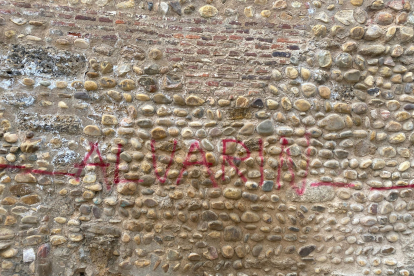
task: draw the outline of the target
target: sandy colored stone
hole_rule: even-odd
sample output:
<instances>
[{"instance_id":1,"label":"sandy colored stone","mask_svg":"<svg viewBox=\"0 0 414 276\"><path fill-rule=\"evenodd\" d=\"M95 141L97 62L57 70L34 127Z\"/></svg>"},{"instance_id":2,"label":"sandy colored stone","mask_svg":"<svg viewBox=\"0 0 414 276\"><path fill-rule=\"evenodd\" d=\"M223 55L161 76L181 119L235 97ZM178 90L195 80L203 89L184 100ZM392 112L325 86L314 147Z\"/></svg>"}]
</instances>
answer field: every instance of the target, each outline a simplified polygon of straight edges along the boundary
<instances>
[{"instance_id":1,"label":"sandy colored stone","mask_svg":"<svg viewBox=\"0 0 414 276\"><path fill-rule=\"evenodd\" d=\"M217 15L218 13L218 12L217 8L211 5L204 5L206 6L202 6L199 10L200 16L207 18L213 17Z\"/></svg>"},{"instance_id":2,"label":"sandy colored stone","mask_svg":"<svg viewBox=\"0 0 414 276\"><path fill-rule=\"evenodd\" d=\"M162 139L166 137L167 137L167 133L165 129L161 127L157 127L151 130L151 135L153 139L157 140Z\"/></svg>"},{"instance_id":3,"label":"sandy colored stone","mask_svg":"<svg viewBox=\"0 0 414 276\"><path fill-rule=\"evenodd\" d=\"M83 133L87 135L94 136L99 136L101 135L101 131L99 127L95 125L90 125L86 126L83 130Z\"/></svg>"},{"instance_id":4,"label":"sandy colored stone","mask_svg":"<svg viewBox=\"0 0 414 276\"><path fill-rule=\"evenodd\" d=\"M300 110L298 111L304 112L308 111L311 107L311 105L308 101L303 99L299 99L294 102L294 105L295 109Z\"/></svg>"},{"instance_id":5,"label":"sandy colored stone","mask_svg":"<svg viewBox=\"0 0 414 276\"><path fill-rule=\"evenodd\" d=\"M199 106L203 105L205 101L199 97L194 95L192 95L188 96L185 100L185 104L189 106Z\"/></svg>"}]
</instances>

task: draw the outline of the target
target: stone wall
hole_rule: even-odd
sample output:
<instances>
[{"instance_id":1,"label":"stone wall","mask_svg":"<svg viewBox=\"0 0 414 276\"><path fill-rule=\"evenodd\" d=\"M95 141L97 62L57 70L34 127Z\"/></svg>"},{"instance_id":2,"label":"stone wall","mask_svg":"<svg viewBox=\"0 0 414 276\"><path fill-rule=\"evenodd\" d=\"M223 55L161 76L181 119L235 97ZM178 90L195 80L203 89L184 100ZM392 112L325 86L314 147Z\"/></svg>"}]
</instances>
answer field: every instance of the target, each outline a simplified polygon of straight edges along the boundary
<instances>
[{"instance_id":1,"label":"stone wall","mask_svg":"<svg viewBox=\"0 0 414 276\"><path fill-rule=\"evenodd\" d=\"M414 18L410 1L368 0L313 1L221 0L139 1L83 0L15 1L1 0L0 8L0 276L76 276L191 275L214 276L414 275L413 200L414 86Z\"/></svg>"}]
</instances>

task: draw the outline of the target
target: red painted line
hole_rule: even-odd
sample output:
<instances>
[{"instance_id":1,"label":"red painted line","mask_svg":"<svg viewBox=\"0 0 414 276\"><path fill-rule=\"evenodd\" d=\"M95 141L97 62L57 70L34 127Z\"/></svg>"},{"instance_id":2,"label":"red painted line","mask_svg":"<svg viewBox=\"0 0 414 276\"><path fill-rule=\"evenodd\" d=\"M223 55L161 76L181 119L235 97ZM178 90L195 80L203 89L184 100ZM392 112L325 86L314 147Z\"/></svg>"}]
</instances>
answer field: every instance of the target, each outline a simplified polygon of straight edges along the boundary
<instances>
[{"instance_id":1,"label":"red painted line","mask_svg":"<svg viewBox=\"0 0 414 276\"><path fill-rule=\"evenodd\" d=\"M234 159L238 160L239 161L243 161L249 158L251 153L247 146L241 141L240 140L232 139L223 139L222 142L223 143L222 156L223 160L222 165L222 181L226 180L225 179L225 162L227 161L231 167L233 167L240 178L245 182L247 182L247 179L234 163ZM245 148L246 152L246 156L241 158L232 156L227 154L226 155L227 143L232 142L233 142L237 143L241 145Z\"/></svg>"},{"instance_id":2,"label":"red painted line","mask_svg":"<svg viewBox=\"0 0 414 276\"><path fill-rule=\"evenodd\" d=\"M205 155L205 154L198 141L196 141L191 144L185 160L183 163L183 166L181 170L177 179L176 185L178 185L181 180L182 180L182 176L185 170L189 167L195 165L202 165L206 167L208 171L211 180L213 184L213 187L217 187L217 184L215 180L212 172L210 168L212 164L207 162ZM198 150L202 156L202 161L189 162L189 157L190 159L191 154L195 154L194 149Z\"/></svg>"},{"instance_id":3,"label":"red painted line","mask_svg":"<svg viewBox=\"0 0 414 276\"><path fill-rule=\"evenodd\" d=\"M259 186L262 186L264 181L264 165L263 148L263 141L260 137L259 139L259 156L261 160L260 165L260 174L261 172L260 182Z\"/></svg>"},{"instance_id":4,"label":"red painted line","mask_svg":"<svg viewBox=\"0 0 414 276\"><path fill-rule=\"evenodd\" d=\"M145 181L141 179L133 180L121 179L123 180L119 180L119 183L125 183L129 182L140 183Z\"/></svg>"},{"instance_id":5,"label":"red painted line","mask_svg":"<svg viewBox=\"0 0 414 276\"><path fill-rule=\"evenodd\" d=\"M0 168L4 168L17 169L26 169L26 167L24 166L14 165L0 164Z\"/></svg>"},{"instance_id":6,"label":"red painted line","mask_svg":"<svg viewBox=\"0 0 414 276\"><path fill-rule=\"evenodd\" d=\"M54 172L41 170L35 169L30 169L25 166L18 165L14 165L0 164L0 168L13 169L21 169L25 170L25 173L30 173L48 175L61 175L76 176L75 174L62 172Z\"/></svg>"},{"instance_id":7,"label":"red painted line","mask_svg":"<svg viewBox=\"0 0 414 276\"><path fill-rule=\"evenodd\" d=\"M120 156L122 148L122 144L118 144L118 147L116 157L116 161L114 175L114 184L116 185L118 184L120 180L119 179L119 170ZM107 190L111 189L110 188L109 183L107 183Z\"/></svg>"},{"instance_id":8,"label":"red painted line","mask_svg":"<svg viewBox=\"0 0 414 276\"><path fill-rule=\"evenodd\" d=\"M310 185L311 187L326 186L344 187L353 187L356 185L351 183L337 182L315 182Z\"/></svg>"},{"instance_id":9,"label":"red painted line","mask_svg":"<svg viewBox=\"0 0 414 276\"><path fill-rule=\"evenodd\" d=\"M80 176L83 169L86 165L85 163L90 157L95 149L95 148L97 145L97 143L95 143L95 144L91 142L90 144L91 148L88 153L87 153L85 157L80 164L75 164L74 167L78 169L76 173L76 180L78 181L80 180Z\"/></svg>"},{"instance_id":10,"label":"red painted line","mask_svg":"<svg viewBox=\"0 0 414 276\"><path fill-rule=\"evenodd\" d=\"M410 184L412 185L401 186L397 186L385 187L371 187L370 190L384 190L399 189L410 188L414 188L414 184Z\"/></svg>"},{"instance_id":11,"label":"red painted line","mask_svg":"<svg viewBox=\"0 0 414 276\"><path fill-rule=\"evenodd\" d=\"M169 163L168 164L165 172L163 176L161 178L158 174L155 170L156 170L157 166L157 159L155 153L155 140L151 140L151 145L152 159L154 171L154 173L156 177L160 182L164 184L167 178L167 174L169 170L172 165L174 156L176 151L177 142L174 138L174 141L173 150L171 154Z\"/></svg>"}]
</instances>

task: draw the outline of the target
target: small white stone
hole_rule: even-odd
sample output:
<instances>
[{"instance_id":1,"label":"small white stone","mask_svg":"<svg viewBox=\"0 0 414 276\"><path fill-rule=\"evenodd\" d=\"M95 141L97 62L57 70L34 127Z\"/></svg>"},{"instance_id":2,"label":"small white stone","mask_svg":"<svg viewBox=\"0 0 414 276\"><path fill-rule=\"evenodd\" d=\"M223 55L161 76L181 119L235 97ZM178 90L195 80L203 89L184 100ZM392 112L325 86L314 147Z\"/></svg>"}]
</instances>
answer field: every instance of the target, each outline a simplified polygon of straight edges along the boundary
<instances>
[{"instance_id":1,"label":"small white stone","mask_svg":"<svg viewBox=\"0 0 414 276\"><path fill-rule=\"evenodd\" d=\"M30 262L35 261L36 257L35 258L35 253L33 248L27 248L23 250L23 262Z\"/></svg>"}]
</instances>

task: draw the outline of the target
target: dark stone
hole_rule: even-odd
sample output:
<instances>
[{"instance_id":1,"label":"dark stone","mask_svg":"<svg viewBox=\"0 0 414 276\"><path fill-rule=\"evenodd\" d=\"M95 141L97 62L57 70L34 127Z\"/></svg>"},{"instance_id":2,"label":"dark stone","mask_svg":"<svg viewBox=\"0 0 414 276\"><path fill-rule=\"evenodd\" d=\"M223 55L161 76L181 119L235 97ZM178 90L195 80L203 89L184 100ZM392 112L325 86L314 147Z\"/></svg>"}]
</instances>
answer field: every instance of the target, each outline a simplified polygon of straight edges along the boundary
<instances>
[{"instance_id":1,"label":"dark stone","mask_svg":"<svg viewBox=\"0 0 414 276\"><path fill-rule=\"evenodd\" d=\"M272 56L275 57L282 57L289 58L291 55L291 53L287 52L280 52L276 51L272 53Z\"/></svg>"},{"instance_id":2,"label":"dark stone","mask_svg":"<svg viewBox=\"0 0 414 276\"><path fill-rule=\"evenodd\" d=\"M281 241L282 239L283 238L279 235L269 235L268 237L267 235L267 240L272 242Z\"/></svg>"},{"instance_id":3,"label":"dark stone","mask_svg":"<svg viewBox=\"0 0 414 276\"><path fill-rule=\"evenodd\" d=\"M74 94L74 98L77 99L85 100L89 100L91 99L88 93L84 92L75 92Z\"/></svg>"},{"instance_id":4,"label":"dark stone","mask_svg":"<svg viewBox=\"0 0 414 276\"><path fill-rule=\"evenodd\" d=\"M314 245L306 245L308 246L301 247L298 252L298 253L301 257L305 257L312 253L316 248L316 246Z\"/></svg>"},{"instance_id":5,"label":"dark stone","mask_svg":"<svg viewBox=\"0 0 414 276\"><path fill-rule=\"evenodd\" d=\"M252 254L254 257L258 257L260 254L263 248L264 247L260 244L255 245L252 249Z\"/></svg>"},{"instance_id":6,"label":"dark stone","mask_svg":"<svg viewBox=\"0 0 414 276\"><path fill-rule=\"evenodd\" d=\"M92 208L91 207L91 206L84 204L82 204L79 208L80 213L86 215L90 214Z\"/></svg>"},{"instance_id":7,"label":"dark stone","mask_svg":"<svg viewBox=\"0 0 414 276\"><path fill-rule=\"evenodd\" d=\"M379 88L375 87L373 88L371 88L367 90L368 94L372 96L377 95L379 94L380 90Z\"/></svg>"},{"instance_id":8,"label":"dark stone","mask_svg":"<svg viewBox=\"0 0 414 276\"><path fill-rule=\"evenodd\" d=\"M392 202L397 200L399 196L399 193L396 191L392 191L387 195L386 200Z\"/></svg>"},{"instance_id":9,"label":"dark stone","mask_svg":"<svg viewBox=\"0 0 414 276\"><path fill-rule=\"evenodd\" d=\"M364 242L374 242L375 240L375 236L370 234L366 234L362 235L362 238Z\"/></svg>"},{"instance_id":10,"label":"dark stone","mask_svg":"<svg viewBox=\"0 0 414 276\"><path fill-rule=\"evenodd\" d=\"M204 210L201 216L202 220L205 221L213 221L218 219L218 215L212 211L208 210L205 211Z\"/></svg>"},{"instance_id":11,"label":"dark stone","mask_svg":"<svg viewBox=\"0 0 414 276\"><path fill-rule=\"evenodd\" d=\"M414 110L414 104L405 104L403 108L405 109L403 110Z\"/></svg>"},{"instance_id":12,"label":"dark stone","mask_svg":"<svg viewBox=\"0 0 414 276\"><path fill-rule=\"evenodd\" d=\"M290 226L289 228L288 226L288 230L292 231L293 232L298 232L301 230L297 227Z\"/></svg>"},{"instance_id":13,"label":"dark stone","mask_svg":"<svg viewBox=\"0 0 414 276\"><path fill-rule=\"evenodd\" d=\"M154 207L158 205L158 201L157 203L154 199L148 198L149 199L145 199L143 203L146 207L150 207L150 208Z\"/></svg>"},{"instance_id":14,"label":"dark stone","mask_svg":"<svg viewBox=\"0 0 414 276\"><path fill-rule=\"evenodd\" d=\"M181 16L182 15L181 6L179 2L177 1L173 1L175 2L170 2L169 4L173 11L179 15Z\"/></svg>"},{"instance_id":15,"label":"dark stone","mask_svg":"<svg viewBox=\"0 0 414 276\"><path fill-rule=\"evenodd\" d=\"M262 186L262 190L265 192L269 192L273 190L274 182L275 181L267 180L265 181L264 182Z\"/></svg>"},{"instance_id":16,"label":"dark stone","mask_svg":"<svg viewBox=\"0 0 414 276\"><path fill-rule=\"evenodd\" d=\"M101 218L102 214L102 210L98 207L97 206L93 206L92 208L92 212L96 219L97 217L98 219Z\"/></svg>"},{"instance_id":17,"label":"dark stone","mask_svg":"<svg viewBox=\"0 0 414 276\"><path fill-rule=\"evenodd\" d=\"M239 241L242 239L243 233L240 227L234 226L226 226L224 230L223 237L225 241Z\"/></svg>"},{"instance_id":18,"label":"dark stone","mask_svg":"<svg viewBox=\"0 0 414 276\"><path fill-rule=\"evenodd\" d=\"M151 195L155 192L154 190L149 188L146 188L141 190L142 195Z\"/></svg>"},{"instance_id":19,"label":"dark stone","mask_svg":"<svg viewBox=\"0 0 414 276\"><path fill-rule=\"evenodd\" d=\"M315 211L316 212L323 212L327 209L323 206L317 205L313 205L315 206L312 206L311 210Z\"/></svg>"},{"instance_id":20,"label":"dark stone","mask_svg":"<svg viewBox=\"0 0 414 276\"><path fill-rule=\"evenodd\" d=\"M251 105L252 107L257 108L263 108L264 106L263 100L261 99L256 99L256 101L255 99Z\"/></svg>"}]
</instances>

